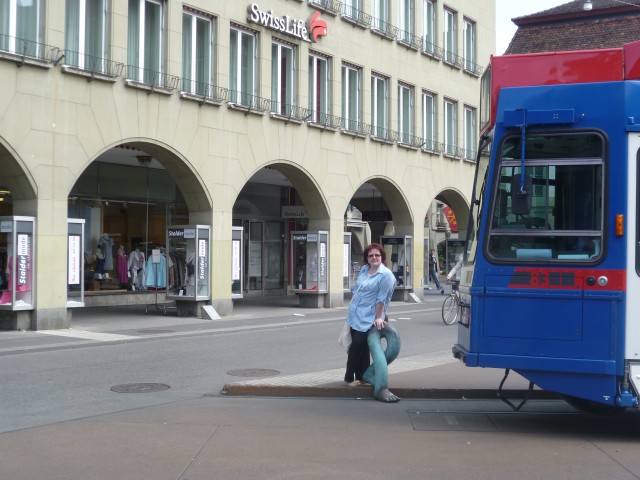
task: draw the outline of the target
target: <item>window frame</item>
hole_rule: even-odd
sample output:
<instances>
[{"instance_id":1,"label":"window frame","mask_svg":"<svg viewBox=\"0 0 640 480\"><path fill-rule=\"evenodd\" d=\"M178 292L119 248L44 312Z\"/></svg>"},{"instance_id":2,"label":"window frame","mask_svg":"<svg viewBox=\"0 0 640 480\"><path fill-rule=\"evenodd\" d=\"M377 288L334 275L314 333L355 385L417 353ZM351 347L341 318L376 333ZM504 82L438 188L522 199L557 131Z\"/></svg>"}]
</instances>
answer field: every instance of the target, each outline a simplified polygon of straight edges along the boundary
<instances>
[{"instance_id":1,"label":"window frame","mask_svg":"<svg viewBox=\"0 0 640 480\"><path fill-rule=\"evenodd\" d=\"M342 85L341 91L342 95L342 117L344 121L343 129L348 131L355 132L361 131L362 115L362 68L348 63L343 63L341 67ZM355 93L355 99L352 99L353 93ZM351 119L352 113L356 118ZM355 80L352 79L352 75L355 75ZM355 81L355 85L351 84Z\"/></svg>"},{"instance_id":2,"label":"window frame","mask_svg":"<svg viewBox=\"0 0 640 480\"><path fill-rule=\"evenodd\" d=\"M287 116L291 115L291 111L296 105L296 97L297 93L296 82L296 71L297 63L296 59L297 51L295 45L273 38L272 43L271 96L271 111L276 114ZM289 51L289 55L285 54ZM287 65L287 58L289 61Z\"/></svg>"},{"instance_id":3,"label":"window frame","mask_svg":"<svg viewBox=\"0 0 640 480\"><path fill-rule=\"evenodd\" d=\"M457 116L458 102L452 98L445 97L443 101L444 103L444 130L443 135L444 149L444 153L449 156L456 156L457 144ZM453 119L450 119L451 114L453 114Z\"/></svg>"},{"instance_id":4,"label":"window frame","mask_svg":"<svg viewBox=\"0 0 640 480\"><path fill-rule=\"evenodd\" d=\"M443 20L443 38L444 58L449 63L456 64L457 52L458 48L457 43L457 12L446 7L443 11L444 22Z\"/></svg>"},{"instance_id":5,"label":"window frame","mask_svg":"<svg viewBox=\"0 0 640 480\"><path fill-rule=\"evenodd\" d=\"M437 94L424 90L422 92L422 132L423 144L427 150L436 151L437 143ZM431 109L429 112L426 106L426 99L431 98Z\"/></svg>"},{"instance_id":6,"label":"window frame","mask_svg":"<svg viewBox=\"0 0 640 480\"><path fill-rule=\"evenodd\" d=\"M309 109L311 112L313 122L319 124L327 124L332 113L331 90L331 57L326 56L310 50L309 55ZM324 62L324 76L321 69L318 65Z\"/></svg>"},{"instance_id":7,"label":"window frame","mask_svg":"<svg viewBox=\"0 0 640 480\"><path fill-rule=\"evenodd\" d=\"M409 145L412 143L411 140L414 135L414 118L415 106L414 108L415 89L412 85L402 82L398 82L398 141L403 144Z\"/></svg>"},{"instance_id":8,"label":"window frame","mask_svg":"<svg viewBox=\"0 0 640 480\"><path fill-rule=\"evenodd\" d=\"M464 146L463 144L464 153L463 157L467 160L475 161L477 141L477 109L468 105L463 105L463 132Z\"/></svg>"},{"instance_id":9,"label":"window frame","mask_svg":"<svg viewBox=\"0 0 640 480\"><path fill-rule=\"evenodd\" d=\"M372 27L374 29L381 32L385 32L389 23L389 4L388 0L371 0L371 5Z\"/></svg>"},{"instance_id":10,"label":"window frame","mask_svg":"<svg viewBox=\"0 0 640 480\"><path fill-rule=\"evenodd\" d=\"M232 25L230 29L230 53L229 57L230 61L229 78L229 100L233 103L249 107L255 103L254 99L258 96L258 63L259 37L257 32L236 25ZM252 51L250 53L252 63L251 66L251 77L248 83L246 78L242 75L243 41L245 37L252 39ZM237 58L234 58L233 34L237 35L235 50ZM235 95L239 94L239 100ZM234 83L234 73L236 77ZM245 91L247 86L249 91Z\"/></svg>"},{"instance_id":11,"label":"window frame","mask_svg":"<svg viewBox=\"0 0 640 480\"><path fill-rule=\"evenodd\" d=\"M150 84L159 84L165 86L163 81L153 81L154 73L158 73L162 79L165 70L164 59L165 51L166 23L166 0L128 0L128 28L127 55L129 68L128 78L135 81ZM159 7L158 25L150 25L156 27L157 55L150 56L155 58L155 62L151 63L146 52L149 46L146 41L148 25L147 24L147 6L153 6ZM137 26L131 13L132 5L137 3Z\"/></svg>"},{"instance_id":12,"label":"window frame","mask_svg":"<svg viewBox=\"0 0 640 480\"><path fill-rule=\"evenodd\" d=\"M213 92L210 86L215 84L216 48L216 35L217 31L216 18L212 15L197 12L187 8L183 8L182 15L183 24L182 47L182 91L189 94L209 97L213 96ZM205 41L206 49L202 58L208 58L206 66L199 65L198 40L199 29L198 28L198 20L204 21L209 25L208 37ZM184 28L188 16L190 19L190 37L185 35ZM186 62L187 53L189 53L189 63Z\"/></svg>"},{"instance_id":13,"label":"window frame","mask_svg":"<svg viewBox=\"0 0 640 480\"><path fill-rule=\"evenodd\" d=\"M477 27L475 22L465 17L463 20L463 53L464 69L470 72L476 73L477 69Z\"/></svg>"},{"instance_id":14,"label":"window frame","mask_svg":"<svg viewBox=\"0 0 640 480\"><path fill-rule=\"evenodd\" d=\"M31 32L27 32L27 36L24 35L25 32L20 32L20 26L24 24L21 13L31 13L27 11L21 12L18 5L19 0L9 0L5 7L8 8L6 24L0 24L0 34L7 36L0 38L0 51L4 51L13 54L20 55L24 54L30 57L35 58L42 59L44 51L43 45L44 35L45 10L46 6L44 0L33 0L32 6L20 8L35 8L35 13L32 18L28 18L28 24L35 20L35 25ZM18 40L24 40L24 50L21 50Z\"/></svg>"},{"instance_id":15,"label":"window frame","mask_svg":"<svg viewBox=\"0 0 640 480\"><path fill-rule=\"evenodd\" d=\"M423 0L423 10L422 23L423 27L422 38L422 51L433 54L436 52L437 34L437 26L436 3L434 0Z\"/></svg>"},{"instance_id":16,"label":"window frame","mask_svg":"<svg viewBox=\"0 0 640 480\"><path fill-rule=\"evenodd\" d=\"M103 4L95 8L91 12L101 12L99 21L102 26L98 29L87 26L87 17L92 17L91 13L87 13L87 6L95 4L96 0L65 0L65 53L64 64L82 70L87 70L102 73L107 73L107 63L109 59L109 36L111 19L110 14L110 0L97 0ZM77 24L72 22L71 13L77 8ZM98 48L92 48L87 43L94 43L99 44Z\"/></svg>"},{"instance_id":17,"label":"window frame","mask_svg":"<svg viewBox=\"0 0 640 480\"><path fill-rule=\"evenodd\" d=\"M390 121L389 117L390 97L390 77L374 72L372 72L371 77L371 135L376 138L385 139L389 136L389 127ZM379 105L381 99L379 89L382 86L382 105Z\"/></svg>"}]
</instances>

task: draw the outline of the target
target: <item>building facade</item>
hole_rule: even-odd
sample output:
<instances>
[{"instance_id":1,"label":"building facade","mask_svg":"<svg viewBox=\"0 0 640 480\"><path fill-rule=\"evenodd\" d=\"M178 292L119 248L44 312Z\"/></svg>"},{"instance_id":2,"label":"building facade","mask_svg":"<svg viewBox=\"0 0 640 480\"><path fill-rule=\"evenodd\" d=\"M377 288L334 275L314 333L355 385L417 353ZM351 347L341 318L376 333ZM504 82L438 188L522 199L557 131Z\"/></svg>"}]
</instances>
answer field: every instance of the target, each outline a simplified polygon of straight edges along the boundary
<instances>
[{"instance_id":1,"label":"building facade","mask_svg":"<svg viewBox=\"0 0 640 480\"><path fill-rule=\"evenodd\" d=\"M69 327L73 306L148 303L154 290L181 302L197 290L196 304L209 303L222 315L232 312L234 299L249 296L298 294L313 306L341 306L364 245L384 237L406 240L403 293L422 294L424 248L438 203L453 209L463 237L476 153L480 74L495 46L495 2L491 0L348 0L274 0L267 2L147 0L67 0L63 9L43 0L6 0L0 8L0 286L0 317L3 328L40 329ZM306 272L320 267L325 283L307 288L298 283L297 248L292 231L327 237L316 252L306 249ZM197 282L190 283L191 255L196 255ZM187 241L193 231L198 244ZM319 254L320 264L308 259Z\"/></svg>"}]
</instances>

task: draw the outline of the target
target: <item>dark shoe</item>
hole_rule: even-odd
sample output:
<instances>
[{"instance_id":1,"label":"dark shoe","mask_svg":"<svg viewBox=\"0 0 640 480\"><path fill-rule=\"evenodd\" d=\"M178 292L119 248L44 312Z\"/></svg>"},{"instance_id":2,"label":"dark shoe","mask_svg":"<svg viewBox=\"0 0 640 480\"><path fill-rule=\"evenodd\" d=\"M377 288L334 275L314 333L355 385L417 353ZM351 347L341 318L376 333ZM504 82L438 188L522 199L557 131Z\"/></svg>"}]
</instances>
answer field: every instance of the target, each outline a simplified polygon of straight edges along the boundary
<instances>
[{"instance_id":1,"label":"dark shoe","mask_svg":"<svg viewBox=\"0 0 640 480\"><path fill-rule=\"evenodd\" d=\"M444 294L444 289L441 289L441 292L439 293Z\"/></svg>"}]
</instances>

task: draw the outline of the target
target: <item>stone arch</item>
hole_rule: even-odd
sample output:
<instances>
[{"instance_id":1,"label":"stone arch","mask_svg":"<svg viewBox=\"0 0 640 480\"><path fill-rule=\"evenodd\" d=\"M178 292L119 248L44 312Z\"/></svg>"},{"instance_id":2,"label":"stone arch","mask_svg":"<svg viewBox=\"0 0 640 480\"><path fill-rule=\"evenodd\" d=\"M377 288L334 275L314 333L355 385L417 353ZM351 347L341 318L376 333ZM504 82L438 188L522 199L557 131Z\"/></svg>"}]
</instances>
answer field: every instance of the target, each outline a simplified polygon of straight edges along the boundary
<instances>
[{"instance_id":1,"label":"stone arch","mask_svg":"<svg viewBox=\"0 0 640 480\"><path fill-rule=\"evenodd\" d=\"M435 199L449 206L454 211L459 230L458 229L460 239L465 239L468 226L470 211L470 203L461 191L453 187L449 187L442 190L436 195Z\"/></svg>"},{"instance_id":2,"label":"stone arch","mask_svg":"<svg viewBox=\"0 0 640 480\"><path fill-rule=\"evenodd\" d=\"M29 170L14 149L6 143L4 139L0 136L0 186L9 190L14 202L14 214L29 215L35 215L36 209L35 202L38 190L37 185Z\"/></svg>"},{"instance_id":3,"label":"stone arch","mask_svg":"<svg viewBox=\"0 0 640 480\"><path fill-rule=\"evenodd\" d=\"M103 154L119 146L131 147L144 152L152 157L160 163L174 180L182 193L190 212L210 212L213 207L212 197L199 173L190 163L187 158L171 146L151 138L141 138L125 138L106 146L89 158L82 170L84 172L89 165ZM80 173L76 179L80 177Z\"/></svg>"},{"instance_id":4,"label":"stone arch","mask_svg":"<svg viewBox=\"0 0 640 480\"><path fill-rule=\"evenodd\" d=\"M312 175L299 165L285 160L278 160L265 163L251 173L245 181L245 184L265 167L275 170L285 176L296 190L307 212L311 229L328 229L329 225L328 221L330 214L329 205L320 187L316 182ZM243 184L238 190L240 192L244 186Z\"/></svg>"}]
</instances>

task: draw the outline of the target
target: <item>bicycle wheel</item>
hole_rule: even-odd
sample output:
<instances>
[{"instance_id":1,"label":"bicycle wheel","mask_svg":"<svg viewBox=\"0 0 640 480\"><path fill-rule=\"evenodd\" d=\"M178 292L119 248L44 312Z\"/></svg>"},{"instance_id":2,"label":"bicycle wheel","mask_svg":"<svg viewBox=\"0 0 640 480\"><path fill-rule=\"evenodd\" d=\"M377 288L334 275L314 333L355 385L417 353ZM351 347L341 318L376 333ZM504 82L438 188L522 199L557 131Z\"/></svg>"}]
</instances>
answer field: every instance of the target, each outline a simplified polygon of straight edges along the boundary
<instances>
[{"instance_id":1,"label":"bicycle wheel","mask_svg":"<svg viewBox=\"0 0 640 480\"><path fill-rule=\"evenodd\" d=\"M450 295L443 301L442 312L442 318L443 322L447 325L451 325L456 322L458 315L459 308L457 298L455 295Z\"/></svg>"}]
</instances>

